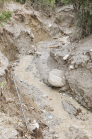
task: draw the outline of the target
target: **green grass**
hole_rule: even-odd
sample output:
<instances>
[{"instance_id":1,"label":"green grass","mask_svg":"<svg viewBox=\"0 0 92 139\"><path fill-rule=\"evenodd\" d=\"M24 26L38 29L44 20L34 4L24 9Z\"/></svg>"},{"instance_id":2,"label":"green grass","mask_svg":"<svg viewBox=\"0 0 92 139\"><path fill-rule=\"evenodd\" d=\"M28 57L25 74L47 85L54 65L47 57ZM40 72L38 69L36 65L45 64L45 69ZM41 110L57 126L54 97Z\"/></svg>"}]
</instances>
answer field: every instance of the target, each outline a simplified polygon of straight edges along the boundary
<instances>
[{"instance_id":1,"label":"green grass","mask_svg":"<svg viewBox=\"0 0 92 139\"><path fill-rule=\"evenodd\" d=\"M6 23L9 19L10 21L10 19L12 16L12 12L10 11L2 11L2 13L0 15L0 22Z\"/></svg>"},{"instance_id":2,"label":"green grass","mask_svg":"<svg viewBox=\"0 0 92 139\"><path fill-rule=\"evenodd\" d=\"M0 84L0 88L1 87L6 83L8 82L4 81Z\"/></svg>"}]
</instances>

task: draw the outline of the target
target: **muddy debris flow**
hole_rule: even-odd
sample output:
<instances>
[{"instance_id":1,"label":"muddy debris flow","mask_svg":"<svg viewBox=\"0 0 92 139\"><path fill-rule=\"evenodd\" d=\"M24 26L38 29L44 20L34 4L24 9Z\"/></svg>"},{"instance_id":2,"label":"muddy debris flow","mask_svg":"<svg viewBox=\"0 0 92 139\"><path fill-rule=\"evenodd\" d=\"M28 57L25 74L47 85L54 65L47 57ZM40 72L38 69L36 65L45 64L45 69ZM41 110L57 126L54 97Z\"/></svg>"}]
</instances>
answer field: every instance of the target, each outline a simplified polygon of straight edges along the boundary
<instances>
[{"instance_id":1,"label":"muddy debris flow","mask_svg":"<svg viewBox=\"0 0 92 139\"><path fill-rule=\"evenodd\" d=\"M23 139L92 139L92 77L92 50L91 46L92 42L92 35L86 38L77 43L69 41L76 39L72 37L75 30L74 23L73 5L68 6L58 7L56 10L56 15L48 18L43 14L39 11L35 11L32 7L28 9L17 3L12 2L5 4L5 9L13 12L13 15L10 22L9 20L4 26L0 28L0 68L0 106L0 139L16 139L14 138ZM15 87L12 77L13 72L14 76L18 90L25 115L28 127L28 132L27 130ZM59 18L62 22L58 23Z\"/></svg>"}]
</instances>

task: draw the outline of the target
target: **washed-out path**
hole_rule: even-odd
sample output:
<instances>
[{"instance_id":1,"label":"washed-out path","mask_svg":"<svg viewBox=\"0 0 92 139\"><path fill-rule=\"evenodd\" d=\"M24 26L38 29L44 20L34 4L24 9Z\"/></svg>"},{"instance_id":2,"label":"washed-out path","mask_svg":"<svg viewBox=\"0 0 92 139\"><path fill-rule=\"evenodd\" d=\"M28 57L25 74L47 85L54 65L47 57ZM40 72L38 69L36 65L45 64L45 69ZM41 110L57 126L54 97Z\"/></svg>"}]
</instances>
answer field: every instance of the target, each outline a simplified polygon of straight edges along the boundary
<instances>
[{"instance_id":1,"label":"washed-out path","mask_svg":"<svg viewBox=\"0 0 92 139\"><path fill-rule=\"evenodd\" d=\"M37 73L39 73L39 72L36 68L33 55L27 55L21 58L19 63L17 67L16 65L15 72L15 76L22 82L32 88L32 90L30 90L30 94L33 95L35 102L41 110L43 119L48 126L50 126L49 131L46 133L44 133L44 138L49 139L57 139L55 138L64 139L75 139L79 134L79 136L83 136L87 135L90 139L92 139L92 113L88 111L81 106L71 97L66 94L61 93L61 95L57 89L53 89L50 87L49 87L41 81L40 77L38 77ZM77 116L76 116L69 114L69 111L70 110L71 111L72 104L76 109L80 109L79 108L83 111ZM49 113L47 111L44 106L52 108ZM66 102L70 102L71 104L71 106L66 105L69 104ZM42 49L42 50L45 54L44 50L46 49ZM29 67L32 69L28 70L28 68ZM69 109L68 111L67 109L69 106ZM47 47L47 46L48 45L44 46ZM41 94L39 92L40 90Z\"/></svg>"}]
</instances>

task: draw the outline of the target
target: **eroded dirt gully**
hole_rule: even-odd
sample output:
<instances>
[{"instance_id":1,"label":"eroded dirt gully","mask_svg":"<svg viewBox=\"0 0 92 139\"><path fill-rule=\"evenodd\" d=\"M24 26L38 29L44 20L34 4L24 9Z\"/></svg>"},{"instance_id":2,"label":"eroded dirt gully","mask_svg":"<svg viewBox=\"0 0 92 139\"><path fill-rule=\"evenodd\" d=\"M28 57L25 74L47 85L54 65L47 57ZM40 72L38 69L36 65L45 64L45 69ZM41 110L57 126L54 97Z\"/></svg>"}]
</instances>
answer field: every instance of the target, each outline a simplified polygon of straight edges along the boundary
<instances>
[{"instance_id":1,"label":"eroded dirt gully","mask_svg":"<svg viewBox=\"0 0 92 139\"><path fill-rule=\"evenodd\" d=\"M48 81L49 72L55 69L66 71L66 74L68 68L73 70L75 65L81 65L81 60L77 64L73 62L67 60L69 57L72 58L72 54L67 56L67 53L71 54L72 48L74 52L73 54L76 59L76 47L72 47L72 45L69 40L70 34L74 31L74 27L73 22L74 22L74 18L72 10L72 6L68 6L59 8L57 10L56 18L52 17L48 18L42 14L38 11L34 11L34 9L29 10L19 4L11 3L7 4L7 9L13 11L14 13L12 20L8 24L7 23L3 29L1 27L0 41L1 46L0 48L2 53L6 55L10 61L10 62L13 67L13 72L15 75L16 82L19 89L20 96L22 96L22 101L26 115L28 124L29 130L33 130L30 126L35 119L40 125L40 131L37 130L28 134L25 133L26 131L23 121L23 118L21 122L21 109L19 112L19 104L17 99L14 94L9 96L14 98L12 103L10 103L8 108L13 111L13 108L16 108L16 105L18 105L14 112L18 111L17 112L17 120L16 125L17 123L18 133L15 129L15 136L13 135L10 137L8 132L8 138L27 138L29 139L33 138L38 139L57 139L55 138L64 139L92 139L92 113L82 106L86 106L84 102L81 98L79 101L80 103L81 99L83 103L81 105L76 101L78 97L75 94L75 100L72 96L72 85L69 81L71 89L67 87L59 89L50 85ZM1 138L5 138L5 133L1 133ZM18 127L20 123L24 125L20 125L20 128L25 128L20 131ZM58 22L57 18L60 18L62 22ZM12 128L16 127L12 121ZM87 56L85 61L90 60ZM87 108L90 108L90 105L87 105ZM9 117L11 112L10 110L8 115ZM17 134L23 134L21 137ZM77 49L78 55L80 50ZM82 61L86 58L82 57ZM12 60L16 60L13 63ZM19 58L19 60L15 59ZM15 102L15 106L13 103ZM91 47L88 48L91 49ZM6 125L6 123L3 124Z\"/></svg>"}]
</instances>

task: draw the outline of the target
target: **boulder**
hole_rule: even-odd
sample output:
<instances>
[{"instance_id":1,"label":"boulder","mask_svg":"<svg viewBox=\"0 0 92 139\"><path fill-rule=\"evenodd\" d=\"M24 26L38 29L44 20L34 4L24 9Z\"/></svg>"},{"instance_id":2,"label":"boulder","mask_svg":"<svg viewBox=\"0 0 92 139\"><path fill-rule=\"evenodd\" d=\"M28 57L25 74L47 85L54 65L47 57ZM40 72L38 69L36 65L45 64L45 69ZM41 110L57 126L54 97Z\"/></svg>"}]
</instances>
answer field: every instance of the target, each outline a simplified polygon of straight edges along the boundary
<instances>
[{"instance_id":1,"label":"boulder","mask_svg":"<svg viewBox=\"0 0 92 139\"><path fill-rule=\"evenodd\" d=\"M70 71L66 76L67 83L68 83L71 90L72 91L70 91L74 98L82 105L88 109L90 109L92 112L92 74L89 70L81 68L78 68L78 69Z\"/></svg>"},{"instance_id":2,"label":"boulder","mask_svg":"<svg viewBox=\"0 0 92 139\"><path fill-rule=\"evenodd\" d=\"M64 72L62 70L54 69L53 70L49 72L49 74L48 81L51 86L57 87L61 87L65 86L65 81Z\"/></svg>"},{"instance_id":3,"label":"boulder","mask_svg":"<svg viewBox=\"0 0 92 139\"><path fill-rule=\"evenodd\" d=\"M29 129L34 132L34 131L38 131L39 129L39 125L36 121L35 119L29 126Z\"/></svg>"},{"instance_id":4,"label":"boulder","mask_svg":"<svg viewBox=\"0 0 92 139\"><path fill-rule=\"evenodd\" d=\"M18 52L22 54L26 54L30 49L30 52L34 53L33 52L33 47L32 43L34 39L34 36L31 30L32 29L27 28L29 27L24 28L24 26L20 25L21 24L15 22L15 20L12 20L11 24L9 24L5 25L3 29L2 34L0 34L1 43L2 41L6 47L7 45L7 50L10 45L13 50L12 54L13 52L14 54L14 52L17 48L17 52L16 53ZM3 33L3 37L2 35Z\"/></svg>"}]
</instances>

